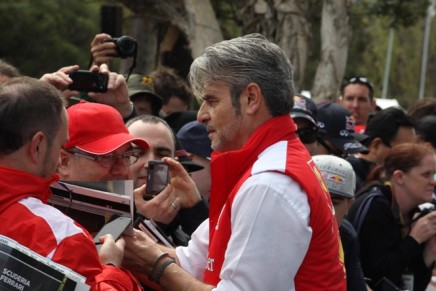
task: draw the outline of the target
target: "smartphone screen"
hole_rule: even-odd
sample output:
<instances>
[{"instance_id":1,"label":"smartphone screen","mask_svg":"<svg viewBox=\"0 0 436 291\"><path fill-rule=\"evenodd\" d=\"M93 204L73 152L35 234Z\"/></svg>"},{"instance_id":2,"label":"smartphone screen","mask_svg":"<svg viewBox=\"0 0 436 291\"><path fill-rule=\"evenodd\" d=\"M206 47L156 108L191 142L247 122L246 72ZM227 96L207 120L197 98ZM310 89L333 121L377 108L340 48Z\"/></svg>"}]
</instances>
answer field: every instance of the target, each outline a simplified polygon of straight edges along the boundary
<instances>
[{"instance_id":1,"label":"smartphone screen","mask_svg":"<svg viewBox=\"0 0 436 291\"><path fill-rule=\"evenodd\" d=\"M108 76L97 72L93 72L82 70L78 70L76 71L72 71L69 75L73 82L69 87L70 90L78 91L83 92L106 92L108 83Z\"/></svg>"},{"instance_id":2,"label":"smartphone screen","mask_svg":"<svg viewBox=\"0 0 436 291\"><path fill-rule=\"evenodd\" d=\"M146 190L147 194L155 195L160 193L167 185L169 181L168 170L168 165L162 161L158 160L151 160L148 164L148 172Z\"/></svg>"},{"instance_id":3,"label":"smartphone screen","mask_svg":"<svg viewBox=\"0 0 436 291\"><path fill-rule=\"evenodd\" d=\"M116 240L118 240L130 224L131 224L132 220L130 217L126 217L120 216L105 224L94 237L94 243L97 245L98 249L100 244L99 238L107 234L111 234L116 242Z\"/></svg>"}]
</instances>

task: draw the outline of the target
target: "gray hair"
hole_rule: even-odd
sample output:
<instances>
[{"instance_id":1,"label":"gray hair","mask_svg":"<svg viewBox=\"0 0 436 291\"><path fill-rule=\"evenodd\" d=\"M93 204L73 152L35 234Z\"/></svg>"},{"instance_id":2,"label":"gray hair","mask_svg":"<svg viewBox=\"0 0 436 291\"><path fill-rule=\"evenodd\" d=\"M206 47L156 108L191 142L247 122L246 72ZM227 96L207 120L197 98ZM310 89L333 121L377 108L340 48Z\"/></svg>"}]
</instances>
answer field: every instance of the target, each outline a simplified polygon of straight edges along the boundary
<instances>
[{"instance_id":1,"label":"gray hair","mask_svg":"<svg viewBox=\"0 0 436 291\"><path fill-rule=\"evenodd\" d=\"M215 83L220 82L229 85L232 103L236 113L240 114L240 107L239 98L241 93L249 83L256 83L260 88L265 99L266 104L270 112L273 116L289 114L293 104L294 89L293 80L292 65L283 50L277 45L269 41L262 35L255 33L221 42L208 47L204 51L199 57L195 59L191 66L188 78L193 92L197 99L201 100L204 94L205 88Z\"/></svg>"}]
</instances>

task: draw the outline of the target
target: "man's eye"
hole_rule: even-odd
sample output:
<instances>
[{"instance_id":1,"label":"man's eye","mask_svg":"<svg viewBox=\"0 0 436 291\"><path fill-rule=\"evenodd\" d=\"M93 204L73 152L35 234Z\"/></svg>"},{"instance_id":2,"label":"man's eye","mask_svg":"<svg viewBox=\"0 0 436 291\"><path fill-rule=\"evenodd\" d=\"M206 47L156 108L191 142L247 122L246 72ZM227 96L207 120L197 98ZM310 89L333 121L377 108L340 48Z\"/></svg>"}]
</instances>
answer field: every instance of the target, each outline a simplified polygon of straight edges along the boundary
<instances>
[{"instance_id":1,"label":"man's eye","mask_svg":"<svg viewBox=\"0 0 436 291\"><path fill-rule=\"evenodd\" d=\"M143 151L139 152L134 152L130 155L140 158L138 157L141 157L145 155L145 152Z\"/></svg>"},{"instance_id":2,"label":"man's eye","mask_svg":"<svg viewBox=\"0 0 436 291\"><path fill-rule=\"evenodd\" d=\"M113 155L102 155L101 157L100 155L100 160L103 161L111 161L113 159Z\"/></svg>"},{"instance_id":3,"label":"man's eye","mask_svg":"<svg viewBox=\"0 0 436 291\"><path fill-rule=\"evenodd\" d=\"M172 157L170 155L162 153L158 153L156 156L160 158L167 157Z\"/></svg>"}]
</instances>

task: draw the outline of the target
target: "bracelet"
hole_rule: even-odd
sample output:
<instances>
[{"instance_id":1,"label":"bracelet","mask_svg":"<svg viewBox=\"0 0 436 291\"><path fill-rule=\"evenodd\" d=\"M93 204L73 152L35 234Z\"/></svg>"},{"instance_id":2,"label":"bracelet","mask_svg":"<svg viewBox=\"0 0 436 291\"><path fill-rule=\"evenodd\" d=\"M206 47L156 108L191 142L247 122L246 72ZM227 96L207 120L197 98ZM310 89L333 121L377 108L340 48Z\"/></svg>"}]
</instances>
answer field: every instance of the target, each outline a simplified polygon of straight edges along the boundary
<instances>
[{"instance_id":1,"label":"bracelet","mask_svg":"<svg viewBox=\"0 0 436 291\"><path fill-rule=\"evenodd\" d=\"M160 279L163 274L163 273L167 267L173 263L175 263L175 260L172 258L170 258L160 265L159 269L155 272L151 279L153 281L159 284Z\"/></svg>"},{"instance_id":2,"label":"bracelet","mask_svg":"<svg viewBox=\"0 0 436 291\"><path fill-rule=\"evenodd\" d=\"M165 252L158 256L153 262L151 266L151 268L148 274L149 279L152 280L153 275L154 271L154 270L157 266L160 260L161 260L165 257L171 258L168 253Z\"/></svg>"}]
</instances>

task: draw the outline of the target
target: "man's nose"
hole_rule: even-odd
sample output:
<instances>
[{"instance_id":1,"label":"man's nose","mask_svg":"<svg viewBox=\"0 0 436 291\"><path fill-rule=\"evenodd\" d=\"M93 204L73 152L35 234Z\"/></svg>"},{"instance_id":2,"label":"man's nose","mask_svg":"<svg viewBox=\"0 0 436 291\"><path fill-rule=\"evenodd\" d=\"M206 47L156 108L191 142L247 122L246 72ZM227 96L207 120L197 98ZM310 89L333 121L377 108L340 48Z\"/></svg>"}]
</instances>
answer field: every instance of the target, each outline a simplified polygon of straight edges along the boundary
<instances>
[{"instance_id":1,"label":"man's nose","mask_svg":"<svg viewBox=\"0 0 436 291\"><path fill-rule=\"evenodd\" d=\"M203 102L200 107L197 114L197 121L200 123L206 123L209 119L209 115L207 111L207 105L206 107L205 102Z\"/></svg>"},{"instance_id":2,"label":"man's nose","mask_svg":"<svg viewBox=\"0 0 436 291\"><path fill-rule=\"evenodd\" d=\"M114 163L111 169L112 174L117 176L126 177L129 175L129 171L130 171L126 161L124 158L119 157Z\"/></svg>"}]
</instances>

